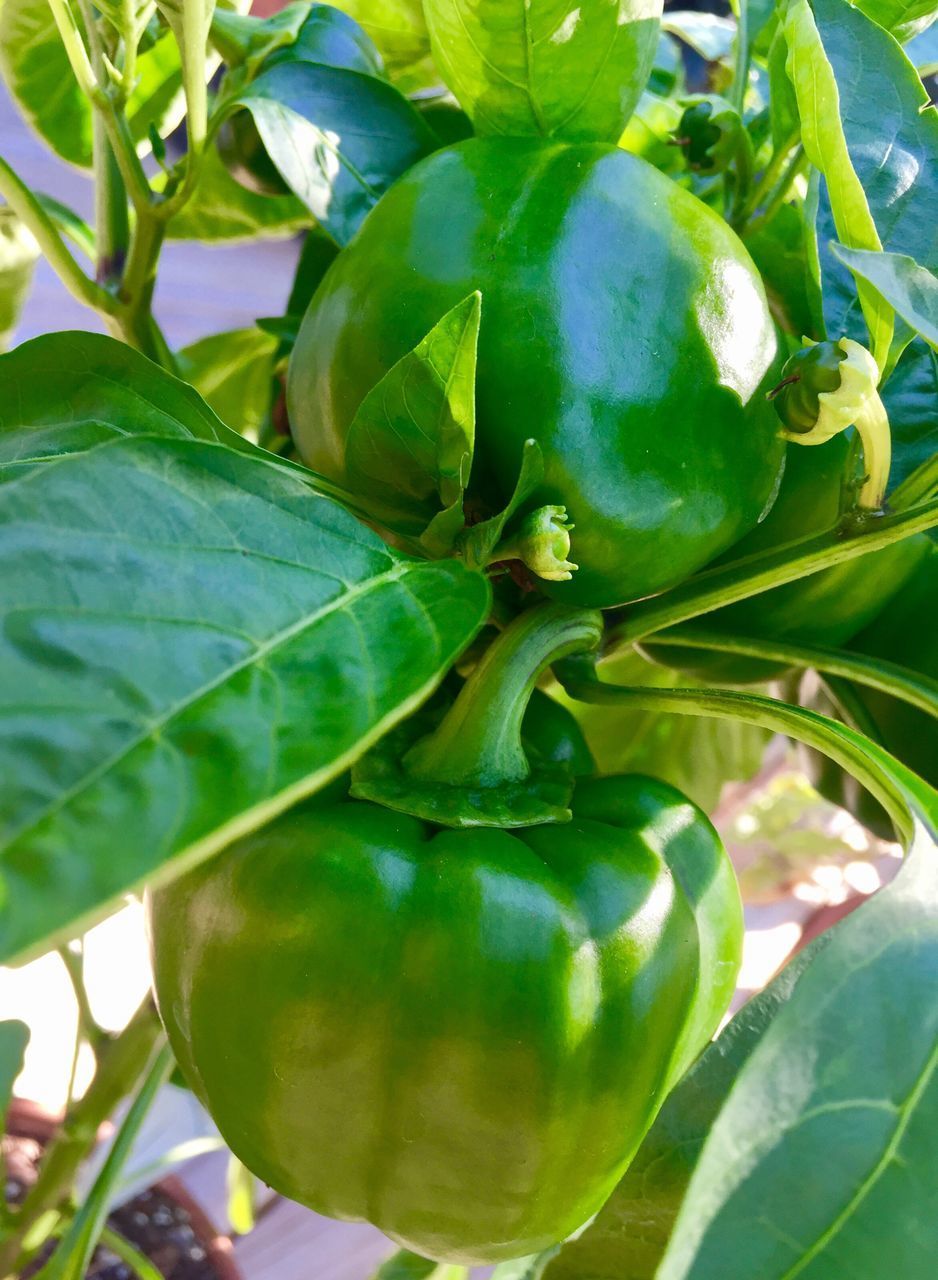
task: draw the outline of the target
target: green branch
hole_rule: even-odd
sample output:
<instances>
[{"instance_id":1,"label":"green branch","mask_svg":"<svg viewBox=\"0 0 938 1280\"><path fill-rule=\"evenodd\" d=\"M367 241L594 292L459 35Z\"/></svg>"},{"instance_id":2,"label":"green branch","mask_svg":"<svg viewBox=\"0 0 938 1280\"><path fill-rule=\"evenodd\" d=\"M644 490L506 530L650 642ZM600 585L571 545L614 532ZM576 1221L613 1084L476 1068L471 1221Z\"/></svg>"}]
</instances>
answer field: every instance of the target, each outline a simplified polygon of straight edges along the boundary
<instances>
[{"instance_id":1,"label":"green branch","mask_svg":"<svg viewBox=\"0 0 938 1280\"><path fill-rule=\"evenodd\" d=\"M50 216L11 167L0 157L0 193L8 205L33 234L44 256L71 294L81 303L107 316L115 315L119 305L115 297L88 277L70 253Z\"/></svg>"},{"instance_id":2,"label":"green branch","mask_svg":"<svg viewBox=\"0 0 938 1280\"><path fill-rule=\"evenodd\" d=\"M812 668L830 675L844 678L902 700L932 716L938 716L938 680L917 673L898 664L827 647L789 643L767 639L726 635L703 628L685 625L678 628L666 630L653 636L655 645L712 650L781 663L793 667Z\"/></svg>"},{"instance_id":3,"label":"green branch","mask_svg":"<svg viewBox=\"0 0 938 1280\"><path fill-rule=\"evenodd\" d=\"M938 497L900 512L861 521L801 540L700 573L659 596L632 606L623 620L608 630L606 655L629 646L649 635L713 610L887 546L901 539L938 526Z\"/></svg>"},{"instance_id":4,"label":"green branch","mask_svg":"<svg viewBox=\"0 0 938 1280\"><path fill-rule=\"evenodd\" d=\"M558 672L567 694L574 699L592 704L620 706L633 710L711 717L743 722L797 739L822 752L854 776L888 811L901 837L906 841L911 840L914 817L908 796L916 786L923 786L908 769L884 750L846 726L814 712L761 695L726 691L677 689L667 690L606 684L594 678Z\"/></svg>"}]
</instances>

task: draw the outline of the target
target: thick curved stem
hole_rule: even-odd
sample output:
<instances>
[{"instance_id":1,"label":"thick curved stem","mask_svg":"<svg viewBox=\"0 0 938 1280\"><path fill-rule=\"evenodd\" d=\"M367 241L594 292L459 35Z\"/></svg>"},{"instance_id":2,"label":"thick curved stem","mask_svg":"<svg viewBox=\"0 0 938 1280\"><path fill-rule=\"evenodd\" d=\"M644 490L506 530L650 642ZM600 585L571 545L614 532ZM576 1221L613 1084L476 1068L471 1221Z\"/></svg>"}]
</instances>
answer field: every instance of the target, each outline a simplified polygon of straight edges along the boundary
<instances>
[{"instance_id":1,"label":"thick curved stem","mask_svg":"<svg viewBox=\"0 0 938 1280\"><path fill-rule=\"evenodd\" d=\"M529 777L530 767L521 742L521 725L528 702L540 675L554 660L597 648L602 634L602 617L598 612L547 603L535 606L515 619L488 649L438 728L409 751L405 761L406 772L415 778L458 785L492 786Z\"/></svg>"}]
</instances>

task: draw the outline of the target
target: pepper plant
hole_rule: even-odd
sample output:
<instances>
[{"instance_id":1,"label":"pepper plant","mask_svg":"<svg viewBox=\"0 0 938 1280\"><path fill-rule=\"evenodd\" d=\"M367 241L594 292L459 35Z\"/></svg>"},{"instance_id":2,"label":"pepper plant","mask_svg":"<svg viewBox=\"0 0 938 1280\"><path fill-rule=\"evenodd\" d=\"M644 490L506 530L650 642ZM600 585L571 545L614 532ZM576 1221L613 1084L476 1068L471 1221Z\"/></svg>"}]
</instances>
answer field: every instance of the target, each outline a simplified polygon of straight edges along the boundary
<instances>
[{"instance_id":1,"label":"pepper plant","mask_svg":"<svg viewBox=\"0 0 938 1280\"><path fill-rule=\"evenodd\" d=\"M662 10L661 0L344 0L336 8L301 0L262 20L229 0L0 0L0 70L25 120L61 158L94 174L93 227L0 159L0 331L11 330L37 250L111 334L48 333L0 357L2 846L0 853L0 958L16 964L57 947L83 992L73 940L129 894L147 895L156 995L115 1038L82 1023L98 1064L90 1090L70 1107L26 1199L0 1217L0 1276L16 1276L54 1242L41 1280L83 1276L136 1128L175 1061L237 1157L275 1189L325 1214L373 1222L404 1247L381 1273L425 1276L495 1262L499 1280L811 1280L931 1277L937 1252L938 876L936 550L938 518L938 119L920 77L935 66L933 0L735 0L731 19ZM740 965L741 913L734 872L704 809L742 769L733 742L763 743L766 731L798 741L817 785L906 849L895 882L790 963L718 1033ZM176 350L152 311L162 246L171 238L252 243L272 234L304 237L283 315ZM125 1119L90 1196L77 1203L74 1178L103 1121L126 1100ZM8 1089L23 1049L23 1027L3 1025L0 1058Z\"/></svg>"}]
</instances>

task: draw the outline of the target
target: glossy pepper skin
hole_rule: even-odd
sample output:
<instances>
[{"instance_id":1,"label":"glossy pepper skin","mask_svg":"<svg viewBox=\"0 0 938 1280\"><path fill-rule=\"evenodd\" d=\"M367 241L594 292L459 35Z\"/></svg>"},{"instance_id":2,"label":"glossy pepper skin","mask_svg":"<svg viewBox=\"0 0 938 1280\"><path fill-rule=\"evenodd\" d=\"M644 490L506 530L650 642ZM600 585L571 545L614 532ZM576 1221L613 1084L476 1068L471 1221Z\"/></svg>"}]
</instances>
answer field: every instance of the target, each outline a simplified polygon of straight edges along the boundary
<instances>
[{"instance_id":1,"label":"glossy pepper skin","mask_svg":"<svg viewBox=\"0 0 938 1280\"><path fill-rule=\"evenodd\" d=\"M612 1190L670 1087L710 1038L733 991L741 939L741 910L732 868L707 818L667 784L633 776L577 782L572 823L520 829L444 830L366 802L317 800L303 805L152 897L151 928L158 1004L181 1068L240 1160L279 1192L332 1217L373 1222L395 1240L428 1256L464 1263L485 1263L535 1252L568 1234L595 1212Z\"/></svg>"},{"instance_id":2,"label":"glossy pepper skin","mask_svg":"<svg viewBox=\"0 0 938 1280\"><path fill-rule=\"evenodd\" d=\"M919 674L938 679L938 548L932 544L913 576L870 626L860 633L849 646L850 652L895 662ZM938 787L938 720L918 709L874 689L852 684L850 688L857 729L879 741L883 746L933 787ZM851 776L819 753L803 748L807 776L822 795L850 812L881 838L895 839L893 826L879 803ZM819 708L830 714L831 708L825 704Z\"/></svg>"},{"instance_id":3,"label":"glossy pepper skin","mask_svg":"<svg viewBox=\"0 0 938 1280\"><path fill-rule=\"evenodd\" d=\"M872 621L915 571L930 545L923 535L902 541L715 611L696 620L702 627L731 634L837 647L847 642ZM842 434L819 446L788 445L785 472L776 502L764 521L716 562L726 563L828 530L840 519L842 487L850 461L851 441ZM778 664L718 652L645 643L641 650L655 661L703 678L730 684L758 682L776 677L787 668Z\"/></svg>"},{"instance_id":4,"label":"glossy pepper skin","mask_svg":"<svg viewBox=\"0 0 938 1280\"><path fill-rule=\"evenodd\" d=\"M640 159L607 144L563 144L524 139L472 139L441 151L414 167L385 195L327 274L305 318L291 361L288 388L291 421L302 457L314 468L346 483L345 441L364 394L456 304L477 289L482 296L476 387L476 450L469 496L482 509L498 511L514 490L523 442L531 436L540 443L546 472L526 508L562 503L575 527L571 557L580 567L569 582L538 584L553 597L597 608L648 595L682 579L752 529L774 493L782 455L777 421L764 396L777 345L760 280L742 244L720 217Z\"/></svg>"}]
</instances>

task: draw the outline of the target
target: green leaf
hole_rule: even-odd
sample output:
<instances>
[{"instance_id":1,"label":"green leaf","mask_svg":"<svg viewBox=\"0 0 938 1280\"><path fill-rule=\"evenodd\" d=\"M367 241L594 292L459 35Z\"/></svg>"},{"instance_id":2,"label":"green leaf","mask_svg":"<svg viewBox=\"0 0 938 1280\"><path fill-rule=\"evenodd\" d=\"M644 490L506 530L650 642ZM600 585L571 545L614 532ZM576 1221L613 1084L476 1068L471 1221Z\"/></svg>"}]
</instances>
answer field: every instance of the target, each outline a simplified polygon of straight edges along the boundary
<instances>
[{"instance_id":1,"label":"green leaf","mask_svg":"<svg viewBox=\"0 0 938 1280\"><path fill-rule=\"evenodd\" d=\"M371 1280L428 1280L439 1264L432 1260L402 1248L378 1267Z\"/></svg>"},{"instance_id":2,"label":"green leaf","mask_svg":"<svg viewBox=\"0 0 938 1280\"><path fill-rule=\"evenodd\" d=\"M473 526L467 530L461 545L461 551L467 563L480 569L489 564L494 551L504 539L513 518L543 479L543 457L538 443L533 439L524 441L518 478L512 495L505 508L494 516Z\"/></svg>"},{"instance_id":3,"label":"green leaf","mask_svg":"<svg viewBox=\"0 0 938 1280\"><path fill-rule=\"evenodd\" d=\"M403 558L331 500L315 494L303 469L282 464L223 428L193 392L155 367L147 378L113 377L120 360L70 376L53 357L69 344L36 340L0 360L0 479L0 610L0 772L5 780L0 805L0 957L24 957L77 933L143 883L165 880L259 826L333 778L429 694L487 616L488 582L455 560L431 563ZM95 345L86 339L79 347L87 360Z\"/></svg>"},{"instance_id":4,"label":"green leaf","mask_svg":"<svg viewBox=\"0 0 938 1280\"><path fill-rule=\"evenodd\" d=\"M34 192L37 201L61 232L68 239L88 258L89 262L94 262L96 255L96 242L94 230L71 209L54 198L40 192Z\"/></svg>"},{"instance_id":5,"label":"green leaf","mask_svg":"<svg viewBox=\"0 0 938 1280\"><path fill-rule=\"evenodd\" d=\"M220 418L234 430L256 441L260 430L267 422L273 397L274 364L278 346L277 338L255 327L212 335L178 351L177 362L180 377L191 384Z\"/></svg>"},{"instance_id":6,"label":"green leaf","mask_svg":"<svg viewBox=\"0 0 938 1280\"><path fill-rule=\"evenodd\" d=\"M0 0L0 73L26 121L58 155L78 167L90 168L92 161L92 109L75 80L47 0ZM182 118L184 111L181 70L178 48L172 34L167 31L139 56L136 68L137 81L126 108L132 135L142 154L149 150L149 127L154 124L161 132L170 132Z\"/></svg>"},{"instance_id":7,"label":"green leaf","mask_svg":"<svg viewBox=\"0 0 938 1280\"><path fill-rule=\"evenodd\" d=\"M938 113L927 106L928 98L914 67L896 41L844 0L813 0L818 33L837 82L844 135L854 170L866 194L883 249L908 255L930 270L938 270L938 235L934 213L938 197ZM849 312L856 293L850 273L826 251L830 238L849 243L825 221L823 200L819 226L824 274L825 311L830 337L851 336L862 342L867 338ZM848 247L874 249L877 245L852 243Z\"/></svg>"},{"instance_id":8,"label":"green leaf","mask_svg":"<svg viewBox=\"0 0 938 1280\"><path fill-rule=\"evenodd\" d=\"M568 1243L545 1262L544 1280L653 1280L663 1256L686 1189L709 1132L722 1107L739 1072L795 988L796 981L830 937L824 936L815 946L792 959L770 985L744 1005L669 1096L620 1183L596 1218L576 1240Z\"/></svg>"},{"instance_id":9,"label":"green leaf","mask_svg":"<svg viewBox=\"0 0 938 1280\"><path fill-rule=\"evenodd\" d=\"M35 264L39 255L39 249L33 236L8 207L0 205L0 352L5 350L11 338L31 285Z\"/></svg>"},{"instance_id":10,"label":"green leaf","mask_svg":"<svg viewBox=\"0 0 938 1280\"><path fill-rule=\"evenodd\" d=\"M376 518L387 514L390 526L417 533L433 555L450 554L464 525L463 500L472 462L475 430L475 372L482 294L475 292L451 309L413 350L396 363L363 400L350 427L346 447L346 469L350 488L374 501Z\"/></svg>"},{"instance_id":11,"label":"green leaf","mask_svg":"<svg viewBox=\"0 0 938 1280\"><path fill-rule=\"evenodd\" d=\"M932 1140L938 1118L938 1006L934 999L938 948L938 794L877 745L842 724L755 694L625 689L574 675L566 687L571 696L608 704L742 720L782 732L824 752L853 775L888 809L908 853L896 879L833 931L825 946L813 955L791 995L740 1070L708 1135L655 1280L816 1280L845 1276L875 1280L894 1273L908 1280L931 1277L938 1240L935 1189L938 1184L938 1152Z\"/></svg>"},{"instance_id":12,"label":"green leaf","mask_svg":"<svg viewBox=\"0 0 938 1280\"><path fill-rule=\"evenodd\" d=\"M35 1275L35 1280L83 1280L102 1231L105 1227L122 1168L158 1091L170 1076L174 1065L172 1054L161 1034L158 1047L134 1095L126 1115L122 1120L106 1160L88 1196L74 1215L50 1259Z\"/></svg>"},{"instance_id":13,"label":"green leaf","mask_svg":"<svg viewBox=\"0 0 938 1280\"><path fill-rule=\"evenodd\" d=\"M888 489L889 493L906 479L924 462L938 453L938 354L921 339L917 337L904 352L881 394L890 421L893 451L893 458Z\"/></svg>"},{"instance_id":14,"label":"green leaf","mask_svg":"<svg viewBox=\"0 0 938 1280\"><path fill-rule=\"evenodd\" d=\"M23 1022L16 1020L0 1021L0 1126L1 1128L11 1099L14 1083L22 1068L25 1052L30 1036L29 1029Z\"/></svg>"},{"instance_id":15,"label":"green leaf","mask_svg":"<svg viewBox=\"0 0 938 1280\"><path fill-rule=\"evenodd\" d=\"M715 14L690 10L670 10L662 18L662 29L677 37L701 56L707 62L717 62L731 55L736 33L736 21Z\"/></svg>"},{"instance_id":16,"label":"green leaf","mask_svg":"<svg viewBox=\"0 0 938 1280\"><path fill-rule=\"evenodd\" d=\"M478 133L520 135L595 140L616 140L645 86L655 54L660 28L662 0L584 0L576 7L563 0L423 0L434 56L443 78L471 118Z\"/></svg>"},{"instance_id":17,"label":"green leaf","mask_svg":"<svg viewBox=\"0 0 938 1280\"><path fill-rule=\"evenodd\" d=\"M883 28L891 33L899 40L904 42L923 31L933 23L938 15L938 4L933 0L855 0L856 7Z\"/></svg>"},{"instance_id":18,"label":"green leaf","mask_svg":"<svg viewBox=\"0 0 938 1280\"><path fill-rule=\"evenodd\" d=\"M281 238L290 237L310 227L312 219L304 204L293 195L269 196L249 191L232 178L213 146L203 153L199 169L199 180L192 197L168 223L168 237L175 240L222 241L228 242L261 238Z\"/></svg>"},{"instance_id":19,"label":"green leaf","mask_svg":"<svg viewBox=\"0 0 938 1280\"><path fill-rule=\"evenodd\" d=\"M252 446L223 425L195 391L122 343L100 335L80 332L48 334L22 344L0 360L0 485L48 461L90 449L99 444L133 434L171 438L198 439L252 451ZM28 433L19 429L28 423Z\"/></svg>"},{"instance_id":20,"label":"green leaf","mask_svg":"<svg viewBox=\"0 0 938 1280\"><path fill-rule=\"evenodd\" d=\"M938 1240L934 1200L938 1163L932 1140L938 1118L938 1020L933 996L938 949L938 877L934 836L924 832L896 881L837 929L824 950L802 976L794 998L783 1008L735 1083L732 1094L711 1131L691 1184L660 1274L661 1280L807 1277L847 1275L872 1280L894 1273L908 1280L931 1277Z\"/></svg>"},{"instance_id":21,"label":"green leaf","mask_svg":"<svg viewBox=\"0 0 938 1280\"><path fill-rule=\"evenodd\" d=\"M286 62L268 68L227 105L249 108L267 151L291 189L338 244L346 244L369 211L393 181L436 146L433 135L411 104L387 81L353 71L307 62Z\"/></svg>"},{"instance_id":22,"label":"green leaf","mask_svg":"<svg viewBox=\"0 0 938 1280\"><path fill-rule=\"evenodd\" d=\"M430 54L430 41L421 0L335 0L335 6L358 21L382 54L387 73L403 92L408 93L435 85L440 81Z\"/></svg>"},{"instance_id":23,"label":"green leaf","mask_svg":"<svg viewBox=\"0 0 938 1280\"><path fill-rule=\"evenodd\" d=\"M623 149L641 157L659 169L674 176L685 174L686 168L681 149L673 144L673 138L682 117L682 109L674 99L661 97L647 90L641 97L623 132L618 145Z\"/></svg>"},{"instance_id":24,"label":"green leaf","mask_svg":"<svg viewBox=\"0 0 938 1280\"><path fill-rule=\"evenodd\" d=\"M834 244L830 247L836 257L881 294L906 323L934 347L938 347L938 278L908 255L848 249L841 245Z\"/></svg>"},{"instance_id":25,"label":"green leaf","mask_svg":"<svg viewBox=\"0 0 938 1280\"><path fill-rule=\"evenodd\" d=\"M802 141L808 158L827 178L834 220L840 240L851 247L881 250L882 246L860 179L853 166L841 114L843 108L838 90L841 82L829 62L826 48L808 0L789 0L784 17L784 32L788 50L788 72L795 89L801 122ZM874 291L863 285L860 289L860 301L870 332L873 352L881 369L886 365L893 329L892 311ZM832 3L843 9L850 9L844 0L819 0L819 3Z\"/></svg>"}]
</instances>

